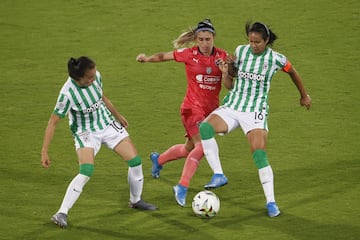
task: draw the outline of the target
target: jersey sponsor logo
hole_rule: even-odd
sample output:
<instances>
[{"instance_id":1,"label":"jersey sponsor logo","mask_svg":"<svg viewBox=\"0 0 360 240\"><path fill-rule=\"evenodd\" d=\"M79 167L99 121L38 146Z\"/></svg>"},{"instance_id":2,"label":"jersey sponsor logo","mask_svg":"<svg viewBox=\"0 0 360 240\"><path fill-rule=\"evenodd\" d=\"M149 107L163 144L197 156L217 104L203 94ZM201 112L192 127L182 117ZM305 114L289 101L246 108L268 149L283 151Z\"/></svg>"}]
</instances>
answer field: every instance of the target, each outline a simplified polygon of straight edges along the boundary
<instances>
[{"instance_id":1,"label":"jersey sponsor logo","mask_svg":"<svg viewBox=\"0 0 360 240\"><path fill-rule=\"evenodd\" d=\"M202 89L209 90L213 91L217 89L215 88L217 87L208 85L203 84L199 84L199 87Z\"/></svg>"},{"instance_id":2,"label":"jersey sponsor logo","mask_svg":"<svg viewBox=\"0 0 360 240\"><path fill-rule=\"evenodd\" d=\"M203 75L199 74L197 76L196 74L196 78L195 76L197 82L202 83L203 81Z\"/></svg>"},{"instance_id":3,"label":"jersey sponsor logo","mask_svg":"<svg viewBox=\"0 0 360 240\"><path fill-rule=\"evenodd\" d=\"M258 74L246 72L239 71L238 73L238 77L240 78L244 78L248 80L261 81L265 81L265 75L261 74Z\"/></svg>"},{"instance_id":4,"label":"jersey sponsor logo","mask_svg":"<svg viewBox=\"0 0 360 240\"><path fill-rule=\"evenodd\" d=\"M204 78L204 83L210 84L214 84L220 81L220 77L218 76L205 75Z\"/></svg>"},{"instance_id":5,"label":"jersey sponsor logo","mask_svg":"<svg viewBox=\"0 0 360 240\"><path fill-rule=\"evenodd\" d=\"M215 84L220 81L220 76L207 75L198 74L195 78L198 83Z\"/></svg>"},{"instance_id":6,"label":"jersey sponsor logo","mask_svg":"<svg viewBox=\"0 0 360 240\"><path fill-rule=\"evenodd\" d=\"M101 104L103 103L102 99L99 99L96 103L84 110L84 113L88 113L93 112L100 108Z\"/></svg>"}]
</instances>

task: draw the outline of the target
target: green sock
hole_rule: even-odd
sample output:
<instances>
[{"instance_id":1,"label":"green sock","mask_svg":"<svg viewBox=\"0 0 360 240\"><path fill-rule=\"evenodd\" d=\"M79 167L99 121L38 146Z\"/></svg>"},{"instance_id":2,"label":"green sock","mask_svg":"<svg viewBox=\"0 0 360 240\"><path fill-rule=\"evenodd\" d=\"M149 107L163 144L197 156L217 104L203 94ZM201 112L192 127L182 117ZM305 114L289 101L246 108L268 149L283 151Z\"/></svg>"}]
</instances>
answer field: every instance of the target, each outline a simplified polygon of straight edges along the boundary
<instances>
[{"instance_id":1,"label":"green sock","mask_svg":"<svg viewBox=\"0 0 360 240\"><path fill-rule=\"evenodd\" d=\"M128 165L129 167L133 167L141 165L142 161L141 162L141 157L137 155L137 156L132 159L128 161Z\"/></svg>"},{"instance_id":2,"label":"green sock","mask_svg":"<svg viewBox=\"0 0 360 240\"><path fill-rule=\"evenodd\" d=\"M258 169L265 168L263 167L269 166L269 164L266 152L262 149L258 149L254 151L253 155L253 159Z\"/></svg>"}]
</instances>

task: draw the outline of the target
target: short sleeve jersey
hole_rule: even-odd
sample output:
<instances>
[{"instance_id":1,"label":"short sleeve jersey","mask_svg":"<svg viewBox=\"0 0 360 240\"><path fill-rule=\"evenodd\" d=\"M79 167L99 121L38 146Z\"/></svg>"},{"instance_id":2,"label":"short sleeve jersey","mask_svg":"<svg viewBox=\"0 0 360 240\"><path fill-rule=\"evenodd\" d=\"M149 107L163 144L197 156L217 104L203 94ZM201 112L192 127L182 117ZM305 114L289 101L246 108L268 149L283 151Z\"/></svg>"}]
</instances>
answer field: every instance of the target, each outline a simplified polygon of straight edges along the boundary
<instances>
[{"instance_id":1,"label":"short sleeve jersey","mask_svg":"<svg viewBox=\"0 0 360 240\"><path fill-rule=\"evenodd\" d=\"M184 63L186 72L187 82L187 89L181 108L196 108L205 111L206 115L219 106L219 95L221 88L221 78L222 74L218 67L218 63L220 59L225 59L227 54L224 50L215 47L211 56L206 56L200 53L197 46L193 46L195 47L179 49L174 51L174 57L175 61Z\"/></svg>"},{"instance_id":2,"label":"short sleeve jersey","mask_svg":"<svg viewBox=\"0 0 360 240\"><path fill-rule=\"evenodd\" d=\"M111 113L107 108L104 102L102 101L103 87L100 73L97 70L95 80L89 87L80 87L76 84L75 80L69 77L61 89L53 113L62 118L69 114L69 122L70 128L73 133L79 133L87 131L95 132L104 129L114 119Z\"/></svg>"},{"instance_id":3,"label":"short sleeve jersey","mask_svg":"<svg viewBox=\"0 0 360 240\"><path fill-rule=\"evenodd\" d=\"M238 70L233 89L225 96L223 105L238 111L245 112L268 111L268 96L271 80L273 76L279 69L283 69L290 64L285 56L279 53L274 51L270 48L266 48L262 54L257 55L253 53L250 45L241 45L236 48L235 53L236 59L235 66Z\"/></svg>"}]
</instances>

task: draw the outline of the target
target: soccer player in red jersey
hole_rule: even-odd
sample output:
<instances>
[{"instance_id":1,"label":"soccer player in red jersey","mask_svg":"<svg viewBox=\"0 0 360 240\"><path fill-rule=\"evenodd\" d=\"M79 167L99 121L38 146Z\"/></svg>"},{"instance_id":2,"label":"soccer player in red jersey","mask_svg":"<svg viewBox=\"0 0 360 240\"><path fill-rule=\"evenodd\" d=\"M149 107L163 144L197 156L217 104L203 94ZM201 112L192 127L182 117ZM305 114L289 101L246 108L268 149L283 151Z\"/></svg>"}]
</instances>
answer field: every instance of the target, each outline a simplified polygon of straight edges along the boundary
<instances>
[{"instance_id":1,"label":"soccer player in red jersey","mask_svg":"<svg viewBox=\"0 0 360 240\"><path fill-rule=\"evenodd\" d=\"M200 161L204 155L199 132L199 124L215 109L219 106L219 95L222 82L224 86L228 86L230 79L222 79L222 73L219 68L219 64L220 60L226 60L227 56L227 51L214 47L215 30L210 20L206 19L183 33L177 39L173 41L176 50L168 52L162 52L149 56L140 53L136 58L136 60L143 63L148 62L160 62L172 60L184 63L186 72L187 82L187 88L185 96L180 108L182 122L186 131L186 140L184 144L176 144L172 146L167 150L160 154L156 152L151 153L150 158L153 164L152 169L152 175L155 179L160 177L160 171L165 163L182 158L186 158L186 160L179 183L173 187L177 203L181 206L185 206L186 196L190 181L194 174ZM181 48L192 44L193 47Z\"/></svg>"}]
</instances>

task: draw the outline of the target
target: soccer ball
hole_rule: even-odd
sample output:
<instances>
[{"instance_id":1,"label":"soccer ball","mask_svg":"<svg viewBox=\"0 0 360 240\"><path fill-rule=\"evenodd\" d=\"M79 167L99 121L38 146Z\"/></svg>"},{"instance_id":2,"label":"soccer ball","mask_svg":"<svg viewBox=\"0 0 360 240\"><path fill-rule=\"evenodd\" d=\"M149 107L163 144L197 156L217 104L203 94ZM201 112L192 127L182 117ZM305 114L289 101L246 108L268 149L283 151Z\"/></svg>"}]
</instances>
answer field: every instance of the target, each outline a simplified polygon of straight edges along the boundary
<instances>
[{"instance_id":1,"label":"soccer ball","mask_svg":"<svg viewBox=\"0 0 360 240\"><path fill-rule=\"evenodd\" d=\"M204 218L211 218L215 216L216 216L220 209L220 201L217 195L211 191L205 190L196 194L193 199L192 206L193 212L198 216Z\"/></svg>"}]
</instances>

